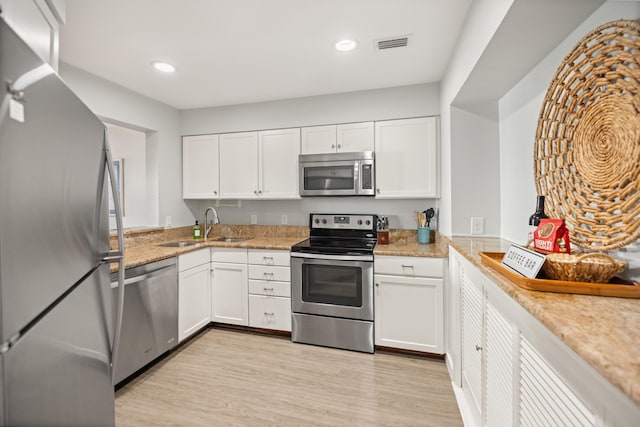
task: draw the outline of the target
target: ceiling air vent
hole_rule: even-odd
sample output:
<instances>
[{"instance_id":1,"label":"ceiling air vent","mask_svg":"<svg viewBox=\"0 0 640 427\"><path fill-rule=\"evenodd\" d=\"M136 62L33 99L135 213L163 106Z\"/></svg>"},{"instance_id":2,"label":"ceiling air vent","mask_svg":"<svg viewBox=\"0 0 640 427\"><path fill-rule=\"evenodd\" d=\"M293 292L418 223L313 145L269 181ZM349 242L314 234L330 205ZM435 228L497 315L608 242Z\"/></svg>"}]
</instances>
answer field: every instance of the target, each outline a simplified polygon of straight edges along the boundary
<instances>
[{"instance_id":1,"label":"ceiling air vent","mask_svg":"<svg viewBox=\"0 0 640 427\"><path fill-rule=\"evenodd\" d=\"M407 36L397 36L399 37L394 37L383 39L376 41L376 43L378 50L383 50L387 49L405 47L408 45L409 37Z\"/></svg>"}]
</instances>

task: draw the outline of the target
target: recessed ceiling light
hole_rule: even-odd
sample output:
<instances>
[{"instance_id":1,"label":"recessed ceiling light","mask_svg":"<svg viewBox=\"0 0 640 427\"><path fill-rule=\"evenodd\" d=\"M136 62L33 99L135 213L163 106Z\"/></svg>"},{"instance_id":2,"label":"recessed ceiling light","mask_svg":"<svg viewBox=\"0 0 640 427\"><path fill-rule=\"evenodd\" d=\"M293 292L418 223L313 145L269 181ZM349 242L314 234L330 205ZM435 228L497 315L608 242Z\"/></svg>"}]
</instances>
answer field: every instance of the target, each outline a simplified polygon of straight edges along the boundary
<instances>
[{"instance_id":1,"label":"recessed ceiling light","mask_svg":"<svg viewBox=\"0 0 640 427\"><path fill-rule=\"evenodd\" d=\"M357 44L358 43L354 40L350 39L343 39L335 43L335 49L342 52L347 52L352 50L356 48Z\"/></svg>"},{"instance_id":2,"label":"recessed ceiling light","mask_svg":"<svg viewBox=\"0 0 640 427\"><path fill-rule=\"evenodd\" d=\"M153 61L151 64L155 69L166 73L170 73L175 72L176 69L173 65L166 62L160 61Z\"/></svg>"}]
</instances>

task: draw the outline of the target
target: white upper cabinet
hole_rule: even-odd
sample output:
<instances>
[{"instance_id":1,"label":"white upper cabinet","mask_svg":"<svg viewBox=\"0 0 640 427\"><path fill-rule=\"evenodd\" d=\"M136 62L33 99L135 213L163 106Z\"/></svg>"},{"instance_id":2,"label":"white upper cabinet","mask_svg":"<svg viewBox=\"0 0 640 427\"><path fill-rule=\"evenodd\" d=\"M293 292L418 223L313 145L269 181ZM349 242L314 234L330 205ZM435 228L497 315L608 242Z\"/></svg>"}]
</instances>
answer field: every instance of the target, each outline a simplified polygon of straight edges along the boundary
<instances>
[{"instance_id":1,"label":"white upper cabinet","mask_svg":"<svg viewBox=\"0 0 640 427\"><path fill-rule=\"evenodd\" d=\"M0 6L2 10L2 16L8 24L44 61L48 63L57 71L59 58L59 27L64 21L64 2L39 0L0 0Z\"/></svg>"},{"instance_id":2,"label":"white upper cabinet","mask_svg":"<svg viewBox=\"0 0 640 427\"><path fill-rule=\"evenodd\" d=\"M286 199L299 198L298 183L298 156L300 152L300 128L253 132L233 133L220 135L220 198L229 199Z\"/></svg>"},{"instance_id":3,"label":"white upper cabinet","mask_svg":"<svg viewBox=\"0 0 640 427\"><path fill-rule=\"evenodd\" d=\"M258 132L244 132L240 133L220 134L220 197L226 199L249 199L258 197Z\"/></svg>"},{"instance_id":4,"label":"white upper cabinet","mask_svg":"<svg viewBox=\"0 0 640 427\"><path fill-rule=\"evenodd\" d=\"M189 136L183 137L183 198L188 199L219 199L219 139L218 135L203 135L201 136Z\"/></svg>"},{"instance_id":5,"label":"white upper cabinet","mask_svg":"<svg viewBox=\"0 0 640 427\"><path fill-rule=\"evenodd\" d=\"M286 129L263 131L258 133L258 160L259 178L258 197L265 199L290 199L299 198L298 179L298 156L300 152L300 128Z\"/></svg>"},{"instance_id":6,"label":"white upper cabinet","mask_svg":"<svg viewBox=\"0 0 640 427\"><path fill-rule=\"evenodd\" d=\"M374 126L373 122L363 122L361 123L354 123L334 125L306 127L302 129L302 141L301 154L320 154L342 152L374 151Z\"/></svg>"},{"instance_id":7,"label":"white upper cabinet","mask_svg":"<svg viewBox=\"0 0 640 427\"><path fill-rule=\"evenodd\" d=\"M337 143L336 147L338 152L349 152L372 151L374 150L374 122L363 122L361 123L354 123L337 125Z\"/></svg>"},{"instance_id":8,"label":"white upper cabinet","mask_svg":"<svg viewBox=\"0 0 640 427\"><path fill-rule=\"evenodd\" d=\"M376 197L392 199L409 198L430 198L439 197L439 136L438 121L436 117L420 118L375 122L376 187Z\"/></svg>"},{"instance_id":9,"label":"white upper cabinet","mask_svg":"<svg viewBox=\"0 0 640 427\"><path fill-rule=\"evenodd\" d=\"M302 127L301 131L301 154L313 154L332 153L336 152L337 138L336 131L336 125L329 125L325 126Z\"/></svg>"}]
</instances>

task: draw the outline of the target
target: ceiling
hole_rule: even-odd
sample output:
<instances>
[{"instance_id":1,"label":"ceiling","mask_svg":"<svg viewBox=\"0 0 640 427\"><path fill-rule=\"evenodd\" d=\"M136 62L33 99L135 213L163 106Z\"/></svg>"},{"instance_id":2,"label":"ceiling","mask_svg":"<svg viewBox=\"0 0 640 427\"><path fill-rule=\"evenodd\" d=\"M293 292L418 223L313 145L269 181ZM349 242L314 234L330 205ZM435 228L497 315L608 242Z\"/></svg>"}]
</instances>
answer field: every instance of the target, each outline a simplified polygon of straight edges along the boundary
<instances>
[{"instance_id":1,"label":"ceiling","mask_svg":"<svg viewBox=\"0 0 640 427\"><path fill-rule=\"evenodd\" d=\"M179 109L229 105L441 81L471 0L132 0L66 0L66 22L60 30L60 60ZM409 46L377 51L375 40L409 34ZM334 42L347 35L358 40L358 47L353 52L341 53L333 49ZM165 60L176 66L177 73L163 74L149 66L153 60Z\"/></svg>"}]
</instances>

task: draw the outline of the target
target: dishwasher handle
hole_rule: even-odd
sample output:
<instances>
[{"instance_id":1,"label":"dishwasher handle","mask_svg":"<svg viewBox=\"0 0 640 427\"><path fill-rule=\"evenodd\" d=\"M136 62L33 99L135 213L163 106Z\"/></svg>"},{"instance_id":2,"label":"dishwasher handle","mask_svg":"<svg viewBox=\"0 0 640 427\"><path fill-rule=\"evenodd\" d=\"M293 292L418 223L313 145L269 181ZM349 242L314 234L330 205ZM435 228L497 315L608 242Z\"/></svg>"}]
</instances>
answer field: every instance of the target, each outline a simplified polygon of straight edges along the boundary
<instances>
[{"instance_id":1,"label":"dishwasher handle","mask_svg":"<svg viewBox=\"0 0 640 427\"><path fill-rule=\"evenodd\" d=\"M154 270L150 272L140 275L125 279L124 282L124 286L126 286L137 283L141 282L150 278L157 275L162 272L169 269L175 268L175 265L169 265ZM116 281L111 283L111 288L114 289L118 287L119 283Z\"/></svg>"}]
</instances>

